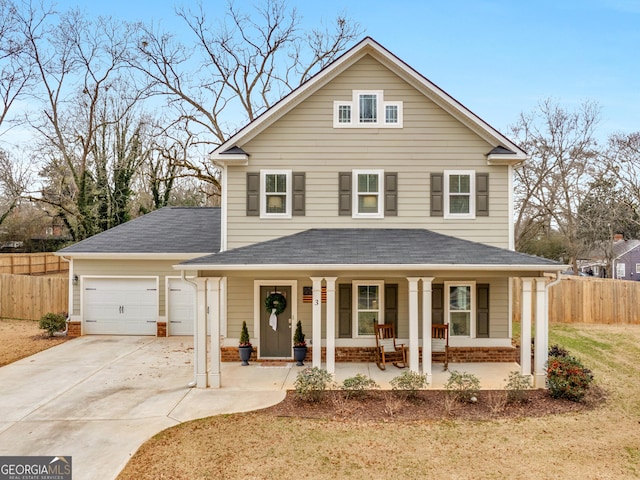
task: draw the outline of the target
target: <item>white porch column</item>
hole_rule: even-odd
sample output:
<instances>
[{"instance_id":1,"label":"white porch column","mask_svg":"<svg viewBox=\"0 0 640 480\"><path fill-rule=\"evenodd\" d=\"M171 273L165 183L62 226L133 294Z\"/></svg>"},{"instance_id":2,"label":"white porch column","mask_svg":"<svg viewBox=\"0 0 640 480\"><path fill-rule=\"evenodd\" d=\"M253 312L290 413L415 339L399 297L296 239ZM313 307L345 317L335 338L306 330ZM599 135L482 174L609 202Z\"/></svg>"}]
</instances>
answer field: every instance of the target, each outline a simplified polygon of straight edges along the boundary
<instances>
[{"instance_id":1,"label":"white porch column","mask_svg":"<svg viewBox=\"0 0 640 480\"><path fill-rule=\"evenodd\" d=\"M422 363L422 370L427 379L428 384L432 385L432 337L431 333L432 329L432 282L435 277L423 277L422 280Z\"/></svg>"},{"instance_id":2,"label":"white porch column","mask_svg":"<svg viewBox=\"0 0 640 480\"><path fill-rule=\"evenodd\" d=\"M322 342L321 335L321 284L324 277L310 277L313 283L312 304L312 363L313 367L321 368L321 346Z\"/></svg>"},{"instance_id":3,"label":"white porch column","mask_svg":"<svg viewBox=\"0 0 640 480\"><path fill-rule=\"evenodd\" d=\"M336 301L335 284L337 277L325 277L326 283L327 298L326 299L326 369L331 374L335 374L335 311Z\"/></svg>"},{"instance_id":4,"label":"white porch column","mask_svg":"<svg viewBox=\"0 0 640 480\"><path fill-rule=\"evenodd\" d=\"M536 278L536 309L535 324L534 377L534 387L539 388L545 388L546 384L546 371L545 366L548 359L548 305L546 299L547 291L545 278Z\"/></svg>"},{"instance_id":5,"label":"white porch column","mask_svg":"<svg viewBox=\"0 0 640 480\"><path fill-rule=\"evenodd\" d=\"M522 375L531 375L531 337L532 315L532 278L522 278L521 325L521 357L520 362Z\"/></svg>"},{"instance_id":6,"label":"white porch column","mask_svg":"<svg viewBox=\"0 0 640 480\"><path fill-rule=\"evenodd\" d=\"M210 315L211 328L210 333L210 369L208 377L210 387L215 388L220 388L221 379L220 348L220 322L221 318L220 313L221 309L220 294L221 294L220 283L221 277L208 278L207 288L208 292L208 303Z\"/></svg>"},{"instance_id":7,"label":"white porch column","mask_svg":"<svg viewBox=\"0 0 640 480\"><path fill-rule=\"evenodd\" d=\"M407 277L409 284L409 366L411 371L415 372L419 372L419 349L418 326L418 277Z\"/></svg>"},{"instance_id":8,"label":"white porch column","mask_svg":"<svg viewBox=\"0 0 640 480\"><path fill-rule=\"evenodd\" d=\"M194 331L194 347L196 388L207 388L207 365L206 363L207 357L207 291L206 286L207 282L207 278L195 277L196 287L196 325Z\"/></svg>"}]
</instances>

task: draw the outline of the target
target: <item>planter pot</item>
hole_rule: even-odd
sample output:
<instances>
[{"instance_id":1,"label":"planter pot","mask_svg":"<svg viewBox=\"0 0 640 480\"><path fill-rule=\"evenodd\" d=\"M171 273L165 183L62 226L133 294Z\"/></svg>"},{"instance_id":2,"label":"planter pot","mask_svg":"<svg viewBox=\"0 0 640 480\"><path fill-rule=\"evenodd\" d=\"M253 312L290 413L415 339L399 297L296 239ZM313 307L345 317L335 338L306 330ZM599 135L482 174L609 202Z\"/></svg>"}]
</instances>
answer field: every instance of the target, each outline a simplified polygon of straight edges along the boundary
<instances>
[{"instance_id":1,"label":"planter pot","mask_svg":"<svg viewBox=\"0 0 640 480\"><path fill-rule=\"evenodd\" d=\"M308 347L305 346L301 347L293 347L294 353L294 359L295 359L297 363L295 364L298 366L303 366L304 364L303 362L306 356L307 352L307 348Z\"/></svg>"},{"instance_id":2,"label":"planter pot","mask_svg":"<svg viewBox=\"0 0 640 480\"><path fill-rule=\"evenodd\" d=\"M241 365L244 366L249 365L249 360L251 356L251 354L253 350L252 346L239 346L238 349L241 361L242 361Z\"/></svg>"}]
</instances>

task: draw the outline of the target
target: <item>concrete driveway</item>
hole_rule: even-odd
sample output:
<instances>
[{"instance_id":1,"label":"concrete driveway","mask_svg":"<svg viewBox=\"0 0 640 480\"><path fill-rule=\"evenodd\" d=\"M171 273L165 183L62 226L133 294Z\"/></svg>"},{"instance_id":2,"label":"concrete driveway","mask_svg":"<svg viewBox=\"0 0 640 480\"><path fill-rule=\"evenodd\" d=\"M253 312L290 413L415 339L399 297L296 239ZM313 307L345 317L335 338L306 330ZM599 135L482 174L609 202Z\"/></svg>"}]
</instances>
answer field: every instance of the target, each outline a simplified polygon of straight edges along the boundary
<instances>
[{"instance_id":1,"label":"concrete driveway","mask_svg":"<svg viewBox=\"0 0 640 480\"><path fill-rule=\"evenodd\" d=\"M245 411L266 407L281 401L286 394L281 385L273 385L266 390L242 391L238 389L204 390L191 389L186 386L193 378L192 337L134 337L88 336L75 339L17 362L0 368L0 456L21 455L72 456L73 478L77 480L114 479L142 443L162 430L185 421L212 415Z\"/></svg>"}]
</instances>

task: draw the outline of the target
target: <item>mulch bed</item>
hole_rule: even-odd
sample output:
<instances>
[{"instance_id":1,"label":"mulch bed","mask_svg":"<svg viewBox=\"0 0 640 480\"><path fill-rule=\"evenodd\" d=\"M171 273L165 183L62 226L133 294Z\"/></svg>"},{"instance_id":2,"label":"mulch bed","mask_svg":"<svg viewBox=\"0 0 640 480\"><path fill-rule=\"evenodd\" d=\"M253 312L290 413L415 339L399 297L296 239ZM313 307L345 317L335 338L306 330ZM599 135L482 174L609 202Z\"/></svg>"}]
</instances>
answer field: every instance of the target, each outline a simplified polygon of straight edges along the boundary
<instances>
[{"instance_id":1,"label":"mulch bed","mask_svg":"<svg viewBox=\"0 0 640 480\"><path fill-rule=\"evenodd\" d=\"M604 392L592 387L592 391L585 401L579 403L561 399L554 399L544 390L529 390L524 402L506 403L506 391L496 391L484 390L480 392L475 403L453 402L448 392L440 390L421 390L415 399L405 399L392 391L368 391L364 398L346 399L343 391L327 391L319 402L310 402L302 399L293 391L288 391L283 402L263 410L262 413L273 416L318 419L360 421L401 422L415 421L466 420L476 421L533 417L581 412L590 410L606 401Z\"/></svg>"}]
</instances>

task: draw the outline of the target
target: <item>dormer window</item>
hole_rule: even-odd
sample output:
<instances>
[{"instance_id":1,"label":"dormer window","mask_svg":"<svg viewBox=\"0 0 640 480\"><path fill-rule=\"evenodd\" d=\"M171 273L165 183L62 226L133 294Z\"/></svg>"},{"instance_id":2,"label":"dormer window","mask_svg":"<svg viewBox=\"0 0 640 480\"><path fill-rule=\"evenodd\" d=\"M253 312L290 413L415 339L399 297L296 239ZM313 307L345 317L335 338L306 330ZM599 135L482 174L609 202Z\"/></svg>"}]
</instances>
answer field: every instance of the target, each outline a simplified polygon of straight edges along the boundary
<instances>
[{"instance_id":1,"label":"dormer window","mask_svg":"<svg viewBox=\"0 0 640 480\"><path fill-rule=\"evenodd\" d=\"M380 90L372 90L370 91L353 91L352 96L352 100L347 102L339 101L334 101L334 128L385 128L402 128L402 101L384 101L384 91Z\"/></svg>"}]
</instances>

